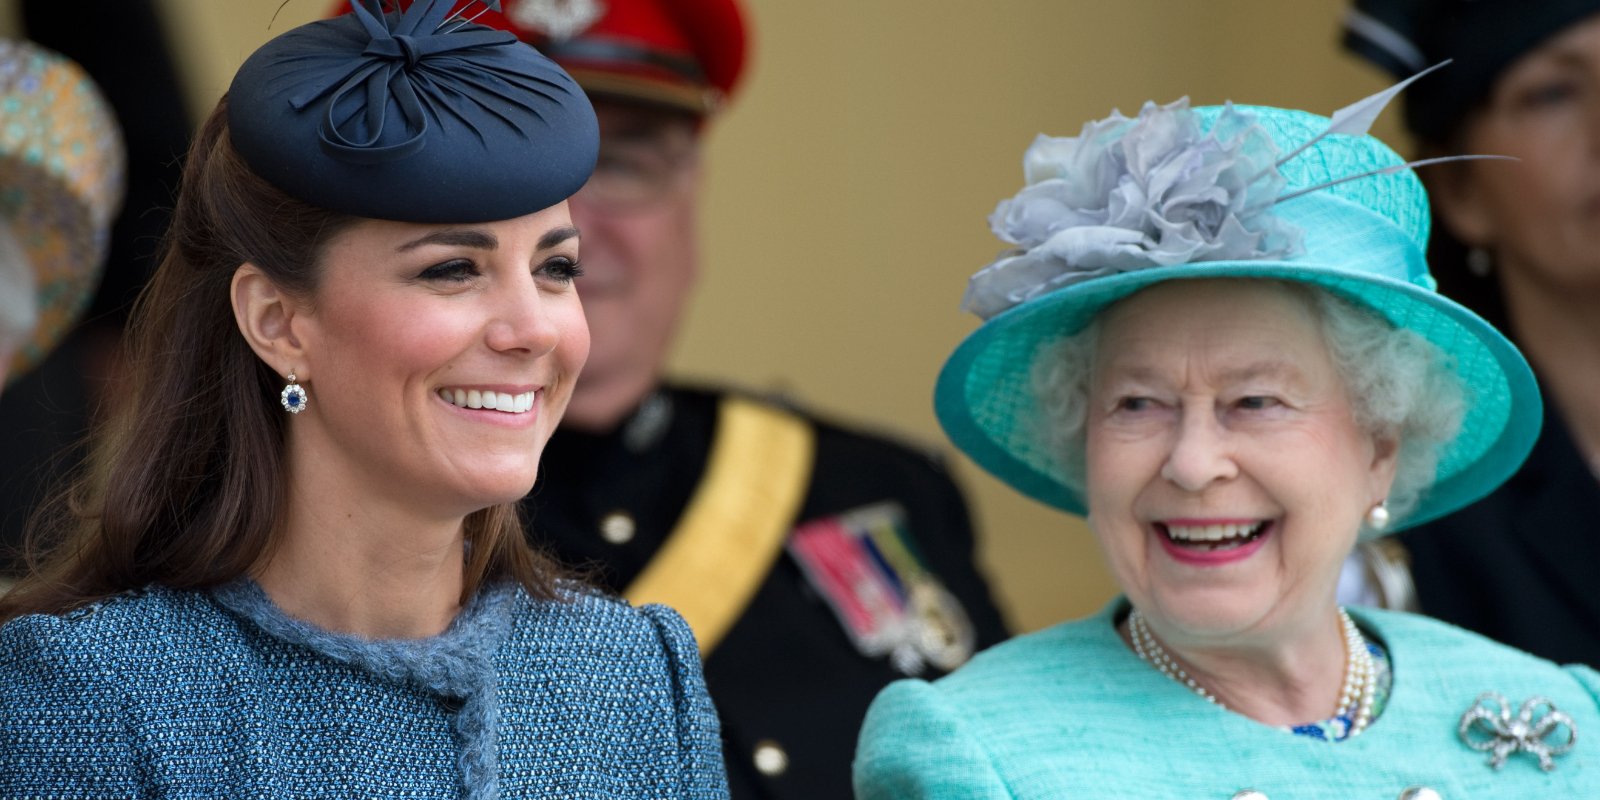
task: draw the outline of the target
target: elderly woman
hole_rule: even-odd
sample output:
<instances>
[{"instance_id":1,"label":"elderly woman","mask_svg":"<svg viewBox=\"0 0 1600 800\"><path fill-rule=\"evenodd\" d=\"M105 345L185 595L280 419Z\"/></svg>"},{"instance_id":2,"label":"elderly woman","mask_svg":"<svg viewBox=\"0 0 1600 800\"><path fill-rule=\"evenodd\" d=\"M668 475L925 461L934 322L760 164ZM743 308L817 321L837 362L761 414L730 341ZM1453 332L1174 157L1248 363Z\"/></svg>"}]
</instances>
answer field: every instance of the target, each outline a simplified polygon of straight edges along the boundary
<instances>
[{"instance_id":1,"label":"elderly woman","mask_svg":"<svg viewBox=\"0 0 1600 800\"><path fill-rule=\"evenodd\" d=\"M1600 753L1576 733L1600 725L1600 676L1585 668L1567 670L1422 617L1341 610L1334 600L1339 567L1359 538L1437 517L1489 491L1523 459L1538 429L1538 395L1525 362L1503 338L1471 313L1434 293L1423 259L1428 203L1414 175L1365 129L1390 92L1335 114L1333 121L1276 108L1188 108L1185 101L1087 125L1076 139L1039 138L1024 159L1029 186L998 208L990 223L1014 248L973 278L965 305L988 320L949 359L937 385L936 408L953 441L987 469L1031 497L1086 517L1124 594L1099 614L998 645L939 682L899 681L878 696L861 735L854 778L861 798L1309 798L1600 796Z\"/></svg>"},{"instance_id":2,"label":"elderly woman","mask_svg":"<svg viewBox=\"0 0 1600 800\"><path fill-rule=\"evenodd\" d=\"M1386 606L1408 604L1427 614L1553 660L1600 667L1600 536L1580 520L1600 519L1600 328L1594 316L1600 305L1600 78L1600 0L1550 0L1532 5L1514 0L1357 0L1346 22L1346 45L1395 74L1408 74L1424 62L1456 58L1451 67L1416 85L1405 97L1406 125L1417 138L1422 156L1461 152L1514 155L1520 163L1464 162L1423 173L1438 219L1428 255L1443 292L1505 331L1533 364L1545 399L1545 425L1527 462L1501 487L1475 504L1367 548L1365 555L1398 555L1373 564Z\"/></svg>"},{"instance_id":3,"label":"elderly woman","mask_svg":"<svg viewBox=\"0 0 1600 800\"><path fill-rule=\"evenodd\" d=\"M376 2L353 2L353 14L287 31L251 56L196 138L187 161L163 261L132 323L135 387L125 415L107 431L52 549L0 607L0 797L726 797L716 718L704 689L695 644L683 620L665 607L637 608L569 583L525 543L513 504L528 491L587 352L588 334L575 286L580 242L564 201L586 181L597 152L593 110L568 74L511 35L452 18L448 0L420 0L386 15Z\"/></svg>"}]
</instances>

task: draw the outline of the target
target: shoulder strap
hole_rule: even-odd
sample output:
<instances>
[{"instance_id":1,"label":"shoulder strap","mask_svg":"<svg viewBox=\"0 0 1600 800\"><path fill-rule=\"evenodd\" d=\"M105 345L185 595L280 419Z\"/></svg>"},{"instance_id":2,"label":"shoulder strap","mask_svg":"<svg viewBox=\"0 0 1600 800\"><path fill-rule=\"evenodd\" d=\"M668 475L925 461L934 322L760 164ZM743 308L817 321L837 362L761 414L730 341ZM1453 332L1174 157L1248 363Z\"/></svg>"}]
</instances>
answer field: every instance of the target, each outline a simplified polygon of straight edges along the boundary
<instances>
[{"instance_id":1,"label":"shoulder strap","mask_svg":"<svg viewBox=\"0 0 1600 800\"><path fill-rule=\"evenodd\" d=\"M781 552L809 485L815 445L812 425L795 414L747 399L727 395L720 403L717 427L705 475L677 526L648 565L623 594L633 604L662 603L679 611L695 633L703 658L708 656L744 610Z\"/></svg>"}]
</instances>

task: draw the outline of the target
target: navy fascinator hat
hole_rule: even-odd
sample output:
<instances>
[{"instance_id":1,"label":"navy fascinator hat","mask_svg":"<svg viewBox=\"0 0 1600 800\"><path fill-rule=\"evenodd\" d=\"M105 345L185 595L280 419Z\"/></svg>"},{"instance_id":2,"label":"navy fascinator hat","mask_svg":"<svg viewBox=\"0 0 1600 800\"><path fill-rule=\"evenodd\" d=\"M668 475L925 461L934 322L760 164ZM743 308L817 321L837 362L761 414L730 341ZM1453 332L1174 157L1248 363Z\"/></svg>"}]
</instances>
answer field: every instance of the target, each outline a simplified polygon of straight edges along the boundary
<instances>
[{"instance_id":1,"label":"navy fascinator hat","mask_svg":"<svg viewBox=\"0 0 1600 800\"><path fill-rule=\"evenodd\" d=\"M257 174L294 198L320 208L361 217L424 223L471 223L509 219L550 207L575 193L591 175L598 148L598 126L590 103L576 83L556 64L510 33L472 24L463 13L449 14L454 0L415 0L403 9L386 10L383 0L351 0L352 13L303 25L274 38L251 55L237 72L229 92L228 118L234 147Z\"/></svg>"}]
</instances>

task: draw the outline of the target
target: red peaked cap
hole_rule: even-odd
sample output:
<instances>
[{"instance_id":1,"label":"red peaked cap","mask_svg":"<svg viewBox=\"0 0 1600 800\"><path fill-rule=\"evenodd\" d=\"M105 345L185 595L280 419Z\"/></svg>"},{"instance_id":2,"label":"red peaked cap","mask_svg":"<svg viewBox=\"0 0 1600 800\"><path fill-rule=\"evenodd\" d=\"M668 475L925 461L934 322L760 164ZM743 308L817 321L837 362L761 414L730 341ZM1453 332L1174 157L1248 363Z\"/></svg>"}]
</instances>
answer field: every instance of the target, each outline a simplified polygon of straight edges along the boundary
<instances>
[{"instance_id":1,"label":"red peaked cap","mask_svg":"<svg viewBox=\"0 0 1600 800\"><path fill-rule=\"evenodd\" d=\"M486 10L482 0L461 0L456 9L479 24L510 31L560 64L587 93L669 106L704 117L718 110L734 92L746 66L749 32L739 0L502 0L500 12ZM587 8L600 16L567 38L554 38L538 20L575 15L581 18ZM336 15L350 11L350 0L334 0L329 14ZM535 6L558 9L550 12L534 11Z\"/></svg>"},{"instance_id":2,"label":"red peaked cap","mask_svg":"<svg viewBox=\"0 0 1600 800\"><path fill-rule=\"evenodd\" d=\"M588 93L665 105L703 116L717 111L732 94L744 71L749 32L738 0L503 0L501 12L484 12L475 22L513 32L561 65ZM567 38L556 38L531 8L536 5L556 7L568 11L595 6L600 17ZM465 3L473 7L466 17L482 9L482 3Z\"/></svg>"}]
</instances>

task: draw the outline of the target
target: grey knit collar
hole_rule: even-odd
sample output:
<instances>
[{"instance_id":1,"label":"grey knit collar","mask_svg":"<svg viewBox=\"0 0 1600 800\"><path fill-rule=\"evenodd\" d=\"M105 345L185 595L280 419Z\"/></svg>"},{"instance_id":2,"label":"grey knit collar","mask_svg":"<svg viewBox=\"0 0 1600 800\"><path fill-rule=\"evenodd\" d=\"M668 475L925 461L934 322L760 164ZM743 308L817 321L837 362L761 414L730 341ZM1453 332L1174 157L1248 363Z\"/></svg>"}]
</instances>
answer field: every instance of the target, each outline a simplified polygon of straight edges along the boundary
<instances>
[{"instance_id":1,"label":"grey knit collar","mask_svg":"<svg viewBox=\"0 0 1600 800\"><path fill-rule=\"evenodd\" d=\"M413 640L373 640L326 631L285 614L253 580L239 579L211 591L218 603L280 641L309 649L324 658L359 669L384 681L419 689L460 707L451 721L459 742L463 797L472 800L495 800L498 796L497 740L499 708L494 656L510 632L518 586L509 582L494 583L480 590L445 631L436 637Z\"/></svg>"}]
</instances>

